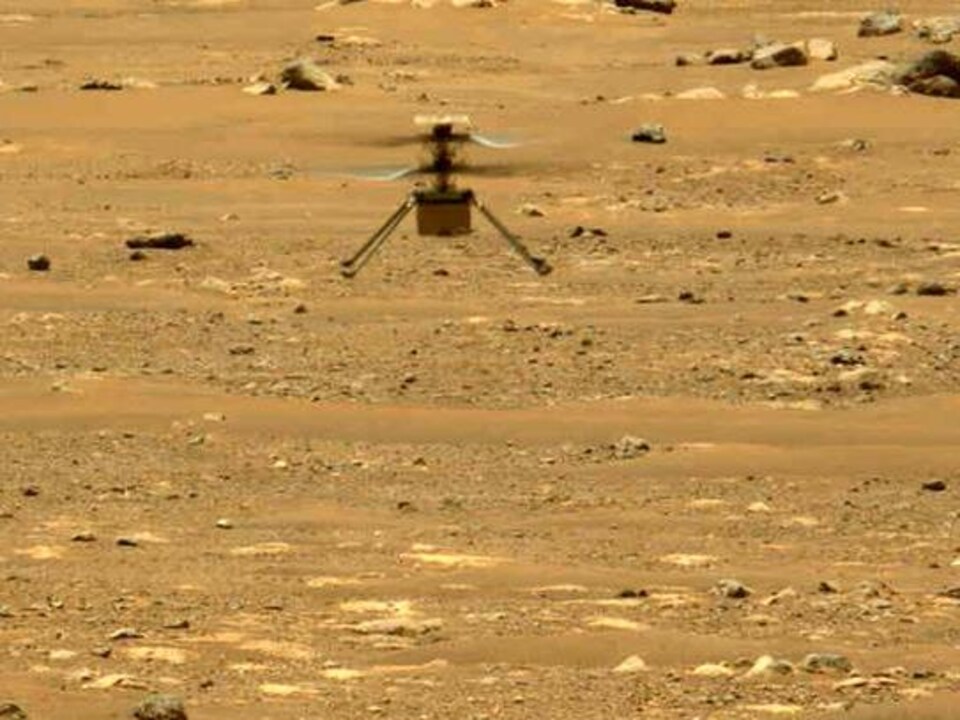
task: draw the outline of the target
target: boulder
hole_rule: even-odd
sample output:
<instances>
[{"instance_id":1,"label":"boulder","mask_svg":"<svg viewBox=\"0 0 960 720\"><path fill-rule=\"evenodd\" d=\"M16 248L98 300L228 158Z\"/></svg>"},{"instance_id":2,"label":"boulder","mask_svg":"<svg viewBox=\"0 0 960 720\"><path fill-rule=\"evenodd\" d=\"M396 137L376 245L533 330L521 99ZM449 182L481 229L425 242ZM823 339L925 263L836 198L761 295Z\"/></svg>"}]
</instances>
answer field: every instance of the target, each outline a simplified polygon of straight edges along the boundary
<instances>
[{"instance_id":1,"label":"boulder","mask_svg":"<svg viewBox=\"0 0 960 720\"><path fill-rule=\"evenodd\" d=\"M820 38L814 38L806 41L805 46L807 54L811 59L827 61L834 61L839 57L839 53L836 44L828 39Z\"/></svg>"},{"instance_id":2,"label":"boulder","mask_svg":"<svg viewBox=\"0 0 960 720\"><path fill-rule=\"evenodd\" d=\"M740 64L749 61L752 57L752 52L734 48L723 48L710 51L706 54L707 65L723 65Z\"/></svg>"},{"instance_id":3,"label":"boulder","mask_svg":"<svg viewBox=\"0 0 960 720\"><path fill-rule=\"evenodd\" d=\"M922 79L915 81L908 86L909 91L919 94L935 97L960 98L960 83L949 77L942 75L937 75L932 77Z\"/></svg>"},{"instance_id":4,"label":"boulder","mask_svg":"<svg viewBox=\"0 0 960 720\"><path fill-rule=\"evenodd\" d=\"M896 69L895 65L885 60L873 60L844 70L819 77L810 88L812 92L835 92L848 90L859 87L871 85L883 87L890 85Z\"/></svg>"},{"instance_id":5,"label":"boulder","mask_svg":"<svg viewBox=\"0 0 960 720\"><path fill-rule=\"evenodd\" d=\"M284 67L280 75L280 81L286 88L301 91L331 91L339 88L340 84L334 77L319 67L316 62L310 59L299 59Z\"/></svg>"},{"instance_id":6,"label":"boulder","mask_svg":"<svg viewBox=\"0 0 960 720\"><path fill-rule=\"evenodd\" d=\"M960 16L941 16L915 20L912 24L919 38L935 44L941 44L950 42L955 34L960 34Z\"/></svg>"},{"instance_id":7,"label":"boulder","mask_svg":"<svg viewBox=\"0 0 960 720\"><path fill-rule=\"evenodd\" d=\"M789 45L777 43L758 48L754 53L751 65L752 69L763 70L779 67L802 66L808 64L808 56L806 50L798 45Z\"/></svg>"},{"instance_id":8,"label":"boulder","mask_svg":"<svg viewBox=\"0 0 960 720\"><path fill-rule=\"evenodd\" d=\"M915 93L939 97L960 97L960 56L943 50L933 50L912 61L899 66L893 75L893 81Z\"/></svg>"},{"instance_id":9,"label":"boulder","mask_svg":"<svg viewBox=\"0 0 960 720\"><path fill-rule=\"evenodd\" d=\"M891 10L886 10L869 14L861 20L858 32L858 37L875 37L888 35L900 32L903 26L902 16L898 12Z\"/></svg>"}]
</instances>

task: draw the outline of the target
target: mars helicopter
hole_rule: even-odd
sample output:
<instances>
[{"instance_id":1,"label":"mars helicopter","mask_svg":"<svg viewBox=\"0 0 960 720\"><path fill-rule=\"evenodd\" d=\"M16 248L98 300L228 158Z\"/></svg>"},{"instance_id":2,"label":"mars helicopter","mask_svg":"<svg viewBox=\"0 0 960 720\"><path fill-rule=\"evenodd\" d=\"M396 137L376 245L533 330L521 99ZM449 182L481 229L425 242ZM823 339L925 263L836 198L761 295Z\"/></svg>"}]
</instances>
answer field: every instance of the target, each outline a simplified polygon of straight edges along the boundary
<instances>
[{"instance_id":1,"label":"mars helicopter","mask_svg":"<svg viewBox=\"0 0 960 720\"><path fill-rule=\"evenodd\" d=\"M417 235L447 237L471 233L471 211L475 207L525 262L540 275L546 275L553 269L545 259L533 256L520 238L509 230L478 198L471 188L458 188L453 180L453 175L467 166L457 161L463 144L472 142L484 147L498 149L512 147L514 143L506 142L473 132L471 120L465 115L419 115L414 118L415 125L421 130L418 138L429 152L430 160L419 166L412 166L377 174L366 173L359 176L379 180L396 180L416 174L433 176L428 187L415 187L402 203L354 254L340 263L342 276L353 278L386 242L408 214L416 208Z\"/></svg>"}]
</instances>

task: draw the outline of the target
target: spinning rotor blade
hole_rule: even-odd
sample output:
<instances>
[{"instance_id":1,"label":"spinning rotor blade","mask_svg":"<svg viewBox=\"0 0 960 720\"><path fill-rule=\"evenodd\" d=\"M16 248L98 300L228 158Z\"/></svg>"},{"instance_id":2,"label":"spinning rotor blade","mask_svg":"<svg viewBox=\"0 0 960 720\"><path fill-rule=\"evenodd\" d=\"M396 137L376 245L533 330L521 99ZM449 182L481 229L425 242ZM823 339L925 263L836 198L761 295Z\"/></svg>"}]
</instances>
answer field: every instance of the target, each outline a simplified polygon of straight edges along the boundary
<instances>
[{"instance_id":1,"label":"spinning rotor blade","mask_svg":"<svg viewBox=\"0 0 960 720\"><path fill-rule=\"evenodd\" d=\"M363 168L348 168L322 171L321 175L332 177L351 178L366 180L387 182L394 181L419 173L420 167L409 165L411 166L378 166Z\"/></svg>"},{"instance_id":2,"label":"spinning rotor blade","mask_svg":"<svg viewBox=\"0 0 960 720\"><path fill-rule=\"evenodd\" d=\"M487 135L476 133L469 133L469 139L473 142L486 148L495 149L507 149L517 147L523 144L518 141L507 136L499 135Z\"/></svg>"}]
</instances>

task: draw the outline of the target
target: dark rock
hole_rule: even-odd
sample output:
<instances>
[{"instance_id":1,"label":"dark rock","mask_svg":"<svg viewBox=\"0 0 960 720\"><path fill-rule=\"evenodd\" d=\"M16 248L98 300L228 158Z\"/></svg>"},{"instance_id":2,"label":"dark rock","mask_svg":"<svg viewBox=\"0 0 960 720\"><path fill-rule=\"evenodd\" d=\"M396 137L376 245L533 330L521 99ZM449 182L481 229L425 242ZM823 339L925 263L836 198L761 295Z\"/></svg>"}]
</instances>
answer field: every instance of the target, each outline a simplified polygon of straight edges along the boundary
<instances>
[{"instance_id":1,"label":"dark rock","mask_svg":"<svg viewBox=\"0 0 960 720\"><path fill-rule=\"evenodd\" d=\"M960 600L960 585L951 587L944 590L939 593L940 596L957 600Z\"/></svg>"},{"instance_id":2,"label":"dark rock","mask_svg":"<svg viewBox=\"0 0 960 720\"><path fill-rule=\"evenodd\" d=\"M859 37L875 37L893 34L901 31L903 26L902 16L898 12L890 10L886 10L870 14L862 19L859 27L858 34Z\"/></svg>"},{"instance_id":3,"label":"dark rock","mask_svg":"<svg viewBox=\"0 0 960 720\"><path fill-rule=\"evenodd\" d=\"M0 703L0 720L28 720L27 714L18 705L11 703Z\"/></svg>"},{"instance_id":4,"label":"dark rock","mask_svg":"<svg viewBox=\"0 0 960 720\"><path fill-rule=\"evenodd\" d=\"M922 489L929 492L943 492L947 490L947 486L946 482L940 479L934 479L924 482L922 485Z\"/></svg>"},{"instance_id":5,"label":"dark rock","mask_svg":"<svg viewBox=\"0 0 960 720\"><path fill-rule=\"evenodd\" d=\"M667 140L664 126L660 124L649 123L641 126L632 134L631 138L632 142L659 144L664 144Z\"/></svg>"},{"instance_id":6,"label":"dark rock","mask_svg":"<svg viewBox=\"0 0 960 720\"><path fill-rule=\"evenodd\" d=\"M328 91L337 89L341 86L337 79L319 67L315 61L308 59L300 59L289 64L281 71L280 78L281 83L289 89L304 91Z\"/></svg>"},{"instance_id":7,"label":"dark rock","mask_svg":"<svg viewBox=\"0 0 960 720\"><path fill-rule=\"evenodd\" d=\"M31 256L27 260L27 266L29 270L37 272L45 272L50 270L51 266L51 261L48 256L41 254Z\"/></svg>"},{"instance_id":8,"label":"dark rock","mask_svg":"<svg viewBox=\"0 0 960 720\"><path fill-rule=\"evenodd\" d=\"M936 297L942 297L950 294L950 289L941 283L934 281L926 281L919 284L916 289L917 296Z\"/></svg>"},{"instance_id":9,"label":"dark rock","mask_svg":"<svg viewBox=\"0 0 960 720\"><path fill-rule=\"evenodd\" d=\"M637 10L654 12L664 14L672 14L676 8L677 4L676 0L614 0L615 6L622 9Z\"/></svg>"},{"instance_id":10,"label":"dark rock","mask_svg":"<svg viewBox=\"0 0 960 720\"><path fill-rule=\"evenodd\" d=\"M176 250L194 246L194 241L182 233L162 233L154 235L140 236L126 240L126 247L130 249L153 249Z\"/></svg>"},{"instance_id":11,"label":"dark rock","mask_svg":"<svg viewBox=\"0 0 960 720\"><path fill-rule=\"evenodd\" d=\"M933 50L924 54L917 59L899 66L893 74L893 80L898 84L909 87L915 82L940 76L944 76L960 83L960 56L943 50Z\"/></svg>"},{"instance_id":12,"label":"dark rock","mask_svg":"<svg viewBox=\"0 0 960 720\"><path fill-rule=\"evenodd\" d=\"M818 585L818 592L822 594L835 594L839 592L839 588L833 583L829 581L820 581Z\"/></svg>"},{"instance_id":13,"label":"dark rock","mask_svg":"<svg viewBox=\"0 0 960 720\"><path fill-rule=\"evenodd\" d=\"M960 82L944 75L936 75L936 76L920 79L912 82L906 87L913 93L925 95L933 97L960 98Z\"/></svg>"},{"instance_id":14,"label":"dark rock","mask_svg":"<svg viewBox=\"0 0 960 720\"><path fill-rule=\"evenodd\" d=\"M174 696L159 694L151 694L134 711L134 717L138 720L187 720L187 715L182 701Z\"/></svg>"},{"instance_id":15,"label":"dark rock","mask_svg":"<svg viewBox=\"0 0 960 720\"><path fill-rule=\"evenodd\" d=\"M727 65L744 63L751 60L753 56L753 52L738 49L728 48L724 48L710 51L706 55L706 60L708 65Z\"/></svg>"},{"instance_id":16,"label":"dark rock","mask_svg":"<svg viewBox=\"0 0 960 720\"><path fill-rule=\"evenodd\" d=\"M808 64L809 59L805 50L797 45L774 44L757 49L754 53L751 65L752 69L763 70L779 67L804 66Z\"/></svg>"},{"instance_id":17,"label":"dark rock","mask_svg":"<svg viewBox=\"0 0 960 720\"><path fill-rule=\"evenodd\" d=\"M693 291L685 290L678 293L678 301L693 304L702 304L705 300Z\"/></svg>"},{"instance_id":18,"label":"dark rock","mask_svg":"<svg viewBox=\"0 0 960 720\"><path fill-rule=\"evenodd\" d=\"M129 254L129 260L133 262L138 262L146 260L148 256L141 250L135 250Z\"/></svg>"},{"instance_id":19,"label":"dark rock","mask_svg":"<svg viewBox=\"0 0 960 720\"><path fill-rule=\"evenodd\" d=\"M84 82L79 86L79 89L85 91L119 91L123 89L123 85L121 83L97 79L92 79Z\"/></svg>"}]
</instances>

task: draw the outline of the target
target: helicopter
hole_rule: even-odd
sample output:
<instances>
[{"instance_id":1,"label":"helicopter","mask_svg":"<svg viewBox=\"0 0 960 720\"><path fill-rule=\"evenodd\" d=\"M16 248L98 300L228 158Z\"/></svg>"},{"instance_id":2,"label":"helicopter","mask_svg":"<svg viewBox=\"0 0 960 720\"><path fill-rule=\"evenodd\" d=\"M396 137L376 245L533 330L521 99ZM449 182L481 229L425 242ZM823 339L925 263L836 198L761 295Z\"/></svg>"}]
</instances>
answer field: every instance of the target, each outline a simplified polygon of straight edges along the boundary
<instances>
[{"instance_id":1,"label":"helicopter","mask_svg":"<svg viewBox=\"0 0 960 720\"><path fill-rule=\"evenodd\" d=\"M474 132L470 118L465 115L416 115L413 121L420 133L412 139L421 141L431 158L425 164L360 175L369 179L392 181L413 175L426 175L432 178L427 187L414 187L401 204L353 255L340 263L341 274L346 278L353 278L380 249L410 212L416 209L417 233L421 236L445 237L468 234L472 231L472 210L476 209L496 230L525 263L541 276L549 274L553 269L545 259L532 255L520 237L509 230L477 196L472 189L457 187L453 175L468 167L458 159L465 143L473 143L485 148L500 149L514 147L516 143Z\"/></svg>"}]
</instances>

